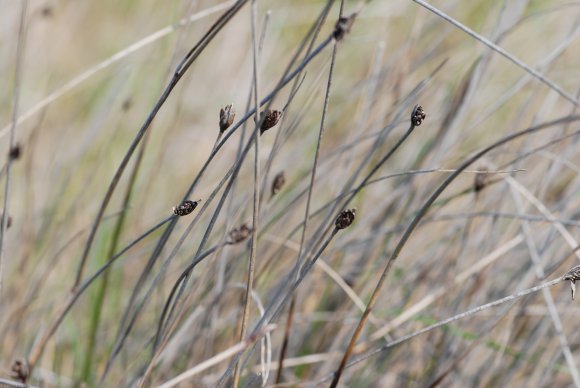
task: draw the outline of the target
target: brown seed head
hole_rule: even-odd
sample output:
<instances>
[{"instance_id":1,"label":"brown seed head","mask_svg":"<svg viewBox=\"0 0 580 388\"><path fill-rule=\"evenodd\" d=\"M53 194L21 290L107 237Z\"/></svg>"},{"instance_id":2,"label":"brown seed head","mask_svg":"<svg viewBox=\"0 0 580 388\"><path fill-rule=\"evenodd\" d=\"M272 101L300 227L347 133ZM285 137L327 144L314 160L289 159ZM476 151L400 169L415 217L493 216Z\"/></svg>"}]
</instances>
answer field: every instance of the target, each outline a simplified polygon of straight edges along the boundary
<instances>
[{"instance_id":1,"label":"brown seed head","mask_svg":"<svg viewBox=\"0 0 580 388\"><path fill-rule=\"evenodd\" d=\"M46 18L53 16L53 11L52 7L47 5L48 6L44 6L41 10L41 15Z\"/></svg>"},{"instance_id":2,"label":"brown seed head","mask_svg":"<svg viewBox=\"0 0 580 388\"><path fill-rule=\"evenodd\" d=\"M488 168L484 166L483 166L479 168L479 172L476 173L474 181L474 190L476 193L484 189L487 184L488 173Z\"/></svg>"},{"instance_id":3,"label":"brown seed head","mask_svg":"<svg viewBox=\"0 0 580 388\"><path fill-rule=\"evenodd\" d=\"M14 379L23 383L26 383L29 377L29 368L27 362L23 360L18 359L13 362L13 363L11 367L11 371L10 376Z\"/></svg>"},{"instance_id":4,"label":"brown seed head","mask_svg":"<svg viewBox=\"0 0 580 388\"><path fill-rule=\"evenodd\" d=\"M419 126L421 125L423 120L425 120L426 116L422 106L418 105L416 105L413 110L411 116L411 122L413 126Z\"/></svg>"},{"instance_id":5,"label":"brown seed head","mask_svg":"<svg viewBox=\"0 0 580 388\"><path fill-rule=\"evenodd\" d=\"M18 160L20 157L22 153L22 148L20 144L18 143L16 143L10 148L9 153L9 159L12 161Z\"/></svg>"},{"instance_id":6,"label":"brown seed head","mask_svg":"<svg viewBox=\"0 0 580 388\"><path fill-rule=\"evenodd\" d=\"M230 104L220 109L220 117L219 121L220 133L222 133L228 128L231 126L234 120L235 116L235 111L232 107L232 104Z\"/></svg>"},{"instance_id":7,"label":"brown seed head","mask_svg":"<svg viewBox=\"0 0 580 388\"><path fill-rule=\"evenodd\" d=\"M565 275L563 276L563 280L576 281L580 280L580 265L578 266L576 266L567 271Z\"/></svg>"},{"instance_id":8,"label":"brown seed head","mask_svg":"<svg viewBox=\"0 0 580 388\"><path fill-rule=\"evenodd\" d=\"M357 15L358 14L354 13L347 17L340 17L338 21L336 22L334 31L333 36L336 41L341 41L347 33L349 33L353 23Z\"/></svg>"},{"instance_id":9,"label":"brown seed head","mask_svg":"<svg viewBox=\"0 0 580 388\"><path fill-rule=\"evenodd\" d=\"M11 227L13 222L12 216L8 214L7 216L6 223L6 227L7 229ZM3 217L3 214L0 213L0 217Z\"/></svg>"},{"instance_id":10,"label":"brown seed head","mask_svg":"<svg viewBox=\"0 0 580 388\"><path fill-rule=\"evenodd\" d=\"M201 200L194 201L188 200L186 200L181 204L177 206L173 207L173 213L178 216L184 216L189 214L192 213L197 206Z\"/></svg>"},{"instance_id":11,"label":"brown seed head","mask_svg":"<svg viewBox=\"0 0 580 388\"><path fill-rule=\"evenodd\" d=\"M227 241L228 244L236 244L241 242L245 240L250 236L253 231L253 228L249 227L247 223L243 223L239 228L235 228L230 231L228 240Z\"/></svg>"},{"instance_id":12,"label":"brown seed head","mask_svg":"<svg viewBox=\"0 0 580 388\"><path fill-rule=\"evenodd\" d=\"M133 105L132 100L130 97L127 97L123 102L121 107L123 111L129 111Z\"/></svg>"},{"instance_id":13,"label":"brown seed head","mask_svg":"<svg viewBox=\"0 0 580 388\"><path fill-rule=\"evenodd\" d=\"M261 134L275 126L279 121L282 116L282 111L274 110L269 110L265 113L265 117L260 128Z\"/></svg>"},{"instance_id":14,"label":"brown seed head","mask_svg":"<svg viewBox=\"0 0 580 388\"><path fill-rule=\"evenodd\" d=\"M275 195L281 190L285 183L285 175L283 171L276 175L273 181L271 189L271 196Z\"/></svg>"},{"instance_id":15,"label":"brown seed head","mask_svg":"<svg viewBox=\"0 0 580 388\"><path fill-rule=\"evenodd\" d=\"M354 220L355 219L356 209L354 208L352 209L348 209L341 212L337 218L335 222L335 226L337 230L341 230L346 228L350 226Z\"/></svg>"},{"instance_id":16,"label":"brown seed head","mask_svg":"<svg viewBox=\"0 0 580 388\"><path fill-rule=\"evenodd\" d=\"M576 266L567 271L567 273L562 277L564 278L561 279L570 281L571 290L571 294L572 300L575 300L575 294L576 290L575 283L576 281L580 280L580 266Z\"/></svg>"}]
</instances>

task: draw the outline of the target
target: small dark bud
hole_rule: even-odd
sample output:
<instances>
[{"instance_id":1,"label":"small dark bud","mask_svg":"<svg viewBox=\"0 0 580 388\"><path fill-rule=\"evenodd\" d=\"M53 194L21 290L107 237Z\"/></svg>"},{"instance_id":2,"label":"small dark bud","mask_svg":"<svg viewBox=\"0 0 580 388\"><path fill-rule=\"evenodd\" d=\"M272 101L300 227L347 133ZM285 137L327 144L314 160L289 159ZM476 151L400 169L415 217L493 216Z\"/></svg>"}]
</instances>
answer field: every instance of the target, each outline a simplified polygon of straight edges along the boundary
<instances>
[{"instance_id":1,"label":"small dark bud","mask_svg":"<svg viewBox=\"0 0 580 388\"><path fill-rule=\"evenodd\" d=\"M20 144L18 143L16 143L10 148L9 153L9 159L12 161L18 160L20 157L22 153L22 148Z\"/></svg>"},{"instance_id":2,"label":"small dark bud","mask_svg":"<svg viewBox=\"0 0 580 388\"><path fill-rule=\"evenodd\" d=\"M11 367L11 371L10 376L14 379L25 384L27 381L29 377L29 369L28 364L23 360L19 360L19 359L14 361Z\"/></svg>"},{"instance_id":3,"label":"small dark bud","mask_svg":"<svg viewBox=\"0 0 580 388\"><path fill-rule=\"evenodd\" d=\"M279 172L275 177L272 184L271 190L271 194L272 198L275 195L281 190L285 183L285 176L284 172Z\"/></svg>"},{"instance_id":4,"label":"small dark bud","mask_svg":"<svg viewBox=\"0 0 580 388\"><path fill-rule=\"evenodd\" d=\"M353 23L357 15L358 14L354 13L347 17L340 17L336 24L334 29L333 36L336 41L341 41L347 33L349 33Z\"/></svg>"},{"instance_id":5,"label":"small dark bud","mask_svg":"<svg viewBox=\"0 0 580 388\"><path fill-rule=\"evenodd\" d=\"M476 173L474 181L474 190L476 193L479 192L484 189L487 184L488 171L487 167L481 167L477 173Z\"/></svg>"},{"instance_id":6,"label":"small dark bud","mask_svg":"<svg viewBox=\"0 0 580 388\"><path fill-rule=\"evenodd\" d=\"M131 98L126 98L123 102L121 107L123 111L127 111L131 109L132 106L132 102Z\"/></svg>"},{"instance_id":7,"label":"small dark bud","mask_svg":"<svg viewBox=\"0 0 580 388\"><path fill-rule=\"evenodd\" d=\"M337 218L335 222L335 226L337 230L341 230L346 228L350 226L354 220L355 219L356 209L352 208L354 209L348 209L341 212Z\"/></svg>"},{"instance_id":8,"label":"small dark bud","mask_svg":"<svg viewBox=\"0 0 580 388\"><path fill-rule=\"evenodd\" d=\"M269 110L265 113L265 117L260 128L261 134L275 126L279 121L282 116L282 111L274 110Z\"/></svg>"},{"instance_id":9,"label":"small dark bud","mask_svg":"<svg viewBox=\"0 0 580 388\"><path fill-rule=\"evenodd\" d=\"M576 266L567 271L567 273L563 276L563 280L567 280L570 281L571 288L571 292L572 300L575 300L575 282L579 280L580 280L580 266Z\"/></svg>"},{"instance_id":10,"label":"small dark bud","mask_svg":"<svg viewBox=\"0 0 580 388\"><path fill-rule=\"evenodd\" d=\"M8 214L7 216L6 223L6 229L10 228L12 225L13 221L12 217ZM0 214L0 217L3 217L3 214Z\"/></svg>"},{"instance_id":11,"label":"small dark bud","mask_svg":"<svg viewBox=\"0 0 580 388\"><path fill-rule=\"evenodd\" d=\"M51 6L47 5L41 9L41 15L46 18L52 17L53 15L53 10Z\"/></svg>"},{"instance_id":12,"label":"small dark bud","mask_svg":"<svg viewBox=\"0 0 580 388\"><path fill-rule=\"evenodd\" d=\"M576 266L567 271L563 278L563 280L567 280L574 281L580 280L580 265L578 266Z\"/></svg>"},{"instance_id":13,"label":"small dark bud","mask_svg":"<svg viewBox=\"0 0 580 388\"><path fill-rule=\"evenodd\" d=\"M181 204L177 206L173 207L173 213L178 216L184 216L189 214L192 213L197 206L201 200L194 201L188 200L186 200Z\"/></svg>"},{"instance_id":14,"label":"small dark bud","mask_svg":"<svg viewBox=\"0 0 580 388\"><path fill-rule=\"evenodd\" d=\"M235 111L232 107L232 104L230 104L220 109L220 116L219 123L220 133L222 133L228 128L231 126L234 120L235 116Z\"/></svg>"},{"instance_id":15,"label":"small dark bud","mask_svg":"<svg viewBox=\"0 0 580 388\"><path fill-rule=\"evenodd\" d=\"M228 244L236 244L241 242L245 240L250 236L253 231L253 229L249 227L247 223L243 223L239 228L235 228L229 232L229 238L227 241Z\"/></svg>"},{"instance_id":16,"label":"small dark bud","mask_svg":"<svg viewBox=\"0 0 580 388\"><path fill-rule=\"evenodd\" d=\"M411 120L413 126L419 126L421 125L423 120L425 120L426 116L425 112L423 111L423 107L419 105L416 105L412 111Z\"/></svg>"}]
</instances>

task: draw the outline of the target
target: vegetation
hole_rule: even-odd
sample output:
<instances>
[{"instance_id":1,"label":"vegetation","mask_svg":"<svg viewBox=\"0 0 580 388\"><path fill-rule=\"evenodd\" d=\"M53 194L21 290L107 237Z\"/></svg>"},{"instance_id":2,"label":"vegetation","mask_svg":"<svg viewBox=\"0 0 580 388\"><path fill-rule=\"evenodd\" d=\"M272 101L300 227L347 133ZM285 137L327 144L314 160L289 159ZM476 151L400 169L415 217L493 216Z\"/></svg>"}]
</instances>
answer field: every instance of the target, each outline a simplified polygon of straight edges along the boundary
<instances>
[{"instance_id":1,"label":"vegetation","mask_svg":"<svg viewBox=\"0 0 580 388\"><path fill-rule=\"evenodd\" d=\"M578 241L580 223L578 45L580 5L563 1L469 2L294 0L33 2L24 0L2 3L0 120L2 217L0 231L0 383L9 386L371 386L580 386L575 282L580 279Z\"/></svg>"}]
</instances>

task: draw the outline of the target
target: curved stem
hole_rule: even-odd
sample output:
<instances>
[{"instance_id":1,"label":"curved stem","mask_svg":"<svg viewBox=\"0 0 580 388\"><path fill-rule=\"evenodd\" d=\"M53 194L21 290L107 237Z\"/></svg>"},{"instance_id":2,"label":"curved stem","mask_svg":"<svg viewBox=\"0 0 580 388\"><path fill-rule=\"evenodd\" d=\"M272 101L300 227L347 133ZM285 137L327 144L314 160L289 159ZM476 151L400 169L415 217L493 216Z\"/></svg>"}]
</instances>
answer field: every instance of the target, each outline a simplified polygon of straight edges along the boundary
<instances>
[{"instance_id":1,"label":"curved stem","mask_svg":"<svg viewBox=\"0 0 580 388\"><path fill-rule=\"evenodd\" d=\"M538 131L569 122L580 120L580 116L576 115L570 115L534 126L507 136L501 139L480 151L462 163L458 169L443 181L420 209L405 231L398 243L394 251L388 259L385 267L368 303L367 307L360 320L353 334L332 382L331 387L336 387L348 360L367 320L377 301L392 266L421 220L427 213L431 206L440 195L460 174L464 170L473 163L492 150L502 145L510 142L525 135L531 134Z\"/></svg>"}]
</instances>

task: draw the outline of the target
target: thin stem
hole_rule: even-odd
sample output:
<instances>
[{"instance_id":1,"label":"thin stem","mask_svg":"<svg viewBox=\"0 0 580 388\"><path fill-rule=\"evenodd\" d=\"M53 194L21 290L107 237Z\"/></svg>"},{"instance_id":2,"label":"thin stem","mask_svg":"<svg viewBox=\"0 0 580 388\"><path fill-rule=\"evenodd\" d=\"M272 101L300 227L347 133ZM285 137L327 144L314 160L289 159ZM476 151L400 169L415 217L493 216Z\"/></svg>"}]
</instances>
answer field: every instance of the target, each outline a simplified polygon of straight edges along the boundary
<instances>
[{"instance_id":1,"label":"thin stem","mask_svg":"<svg viewBox=\"0 0 580 388\"><path fill-rule=\"evenodd\" d=\"M320 151L320 148L325 128L329 102L330 91L336 58L337 46L337 42L334 40L329 72L323 106L322 116L321 118L315 152L308 189L304 219L297 258L294 271L298 277L300 268L302 265L304 245L307 230L310 211L312 195L314 187ZM281 373L283 366L284 360L292 324L294 309L297 295L293 294L288 315L286 331L279 357L279 367L276 379L276 383L280 383ZM343 1L341 3L341 10L342 12Z\"/></svg>"},{"instance_id":2,"label":"thin stem","mask_svg":"<svg viewBox=\"0 0 580 388\"><path fill-rule=\"evenodd\" d=\"M161 227L176 216L172 215L163 220L140 236L111 258L98 270L88 279L78 287L76 291L70 295L67 302L63 304L61 310L56 316L57 317L45 332L40 340L35 345L29 353L28 362L29 370L32 370L38 361L48 341L56 331L74 304L89 286L102 274L118 259L125 253L141 241Z\"/></svg>"},{"instance_id":3,"label":"thin stem","mask_svg":"<svg viewBox=\"0 0 580 388\"><path fill-rule=\"evenodd\" d=\"M92 373L94 369L93 360L96 349L96 344L97 334L104 302L109 283L109 279L111 271L110 269L105 271L100 283L100 287L96 290L96 294L91 313L92 315L89 325L88 344L84 357L84 362L81 368L81 374L80 381L87 382L92 381ZM135 164L133 166L123 201L122 211L114 227L112 237L107 254L104 258L113 257L115 252L118 248L122 230L123 230L127 214L126 210L129 208L131 198L141 164L142 163L150 132L149 131L141 145Z\"/></svg>"},{"instance_id":4,"label":"thin stem","mask_svg":"<svg viewBox=\"0 0 580 388\"><path fill-rule=\"evenodd\" d=\"M26 19L28 4L28 0L23 0L20 9L20 16L18 36L16 51L16 63L14 73L14 90L12 110L12 122L10 126L9 149L5 170L6 178L4 190L3 208L1 217L0 228L0 306L1 302L3 283L3 266L5 250L5 237L8 224L9 198L11 178L11 168L13 160L11 152L15 144L16 118L18 114L20 97L22 72L22 66L25 48L26 32Z\"/></svg>"},{"instance_id":5,"label":"thin stem","mask_svg":"<svg viewBox=\"0 0 580 388\"><path fill-rule=\"evenodd\" d=\"M172 78L150 113L129 147L110 184L96 216L81 257L79 266L74 284L72 289L75 290L78 286L82 278L87 259L103 215L108 205L124 171L135 150L152 123L157 114L168 98L172 91L193 63L218 33L233 17L248 0L239 0L218 19L194 47L189 52L178 66Z\"/></svg>"},{"instance_id":6,"label":"thin stem","mask_svg":"<svg viewBox=\"0 0 580 388\"><path fill-rule=\"evenodd\" d=\"M153 265L159 255L167 242L176 225L177 220L172 220L159 240L157 245L134 288L125 314L122 319L121 328L125 327L128 319L128 314L134 302L136 297ZM324 48L333 40L331 35L319 44L313 52L308 55L298 67L279 82L277 86L261 102L262 106L266 105L266 111L273 99L282 88L303 71L306 66L317 56L321 53ZM205 172L219 151L225 143L235 132L242 125L256 112L255 108L250 111L234 125L230 131L226 132L221 141L212 152L191 184L183 198L187 199L197 186ZM245 158L245 154L238 159L237 165L233 167L230 171L237 169L241 166L241 162ZM291 65L299 55L300 48L291 62ZM284 72L286 74L289 69ZM178 248L177 246L174 251Z\"/></svg>"},{"instance_id":7,"label":"thin stem","mask_svg":"<svg viewBox=\"0 0 580 388\"><path fill-rule=\"evenodd\" d=\"M561 96L575 105L578 106L579 102L574 96L568 93L552 81L511 54L488 39L478 34L466 26L446 14L440 10L422 0L412 0L422 6L461 30L478 41L484 44L510 61L556 92Z\"/></svg>"},{"instance_id":8,"label":"thin stem","mask_svg":"<svg viewBox=\"0 0 580 388\"><path fill-rule=\"evenodd\" d=\"M177 376L169 381L159 386L159 388L170 388L190 378L204 370L225 360L241 352L250 346L255 342L263 335L275 329L275 325L271 325L264 328L262 332L251 336L241 341L237 344L231 347L208 360L201 363Z\"/></svg>"},{"instance_id":9,"label":"thin stem","mask_svg":"<svg viewBox=\"0 0 580 388\"><path fill-rule=\"evenodd\" d=\"M563 276L553 280L521 291L516 293L483 305L481 305L441 321L392 341L355 359L347 364L344 368L349 368L371 357L402 343L416 337L456 321L463 319L480 312L509 302L514 302L518 299L528 295L553 286L563 281ZM328 380L333 377L336 378L336 372L315 382L313 385L318 385Z\"/></svg>"},{"instance_id":10,"label":"thin stem","mask_svg":"<svg viewBox=\"0 0 580 388\"><path fill-rule=\"evenodd\" d=\"M368 303L367 307L360 320L354 332L333 380L331 384L333 388L337 386L347 361L366 322L377 301L392 266L421 220L427 213L431 206L440 195L461 172L490 151L504 144L508 143L525 135L531 134L538 131L569 122L580 120L580 116L576 115L570 115L534 126L507 136L485 148L466 160L458 169L443 181L420 209L405 231L392 254L388 259L385 267Z\"/></svg>"},{"instance_id":11,"label":"thin stem","mask_svg":"<svg viewBox=\"0 0 580 388\"><path fill-rule=\"evenodd\" d=\"M251 240L250 255L248 265L248 272L243 311L240 332L240 342L246 337L246 335L250 311L251 296L254 282L256 253L257 249L257 240L259 228L260 180L259 140L260 136L260 126L265 117L266 111L260 118L259 107L259 73L258 50L258 36L256 23L257 17L257 4L256 0L252 0L251 7L251 20L252 42L253 53L254 103L256 108L255 119L256 128L254 132L254 183L252 224L253 230ZM239 383L241 369L238 363L235 370L233 383L233 387L237 388Z\"/></svg>"},{"instance_id":12,"label":"thin stem","mask_svg":"<svg viewBox=\"0 0 580 388\"><path fill-rule=\"evenodd\" d=\"M339 231L337 228L333 228L332 232L322 244L318 251L314 255L310 262L305 265L302 270L298 279L293 281L294 277L291 273L284 282L278 294L274 296L273 301L262 316L255 326L255 328L250 336L254 335L260 332L262 327L270 322L275 321L285 306L285 303L310 272L313 267ZM233 366L238 363L240 355L238 354L221 377L216 384L216 386L222 386L230 375L232 374ZM244 361L242 365L246 363L249 356ZM287 287L289 283L291 287Z\"/></svg>"},{"instance_id":13,"label":"thin stem","mask_svg":"<svg viewBox=\"0 0 580 388\"><path fill-rule=\"evenodd\" d=\"M101 71L132 54L181 28L225 9L235 3L230 0L205 9L187 18L182 19L176 23L167 26L149 35L130 45L81 73L64 84L60 87L49 94L21 115L15 121L14 119L6 126L0 130L0 138L4 137L9 132L12 125L18 125L23 123L53 103L69 93Z\"/></svg>"}]
</instances>

